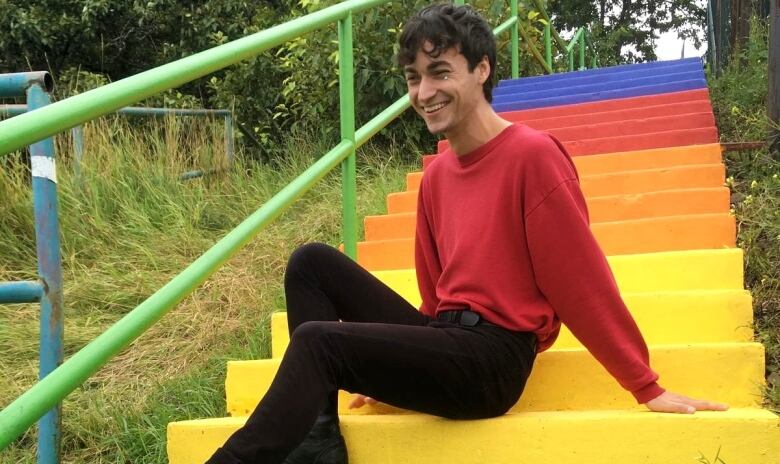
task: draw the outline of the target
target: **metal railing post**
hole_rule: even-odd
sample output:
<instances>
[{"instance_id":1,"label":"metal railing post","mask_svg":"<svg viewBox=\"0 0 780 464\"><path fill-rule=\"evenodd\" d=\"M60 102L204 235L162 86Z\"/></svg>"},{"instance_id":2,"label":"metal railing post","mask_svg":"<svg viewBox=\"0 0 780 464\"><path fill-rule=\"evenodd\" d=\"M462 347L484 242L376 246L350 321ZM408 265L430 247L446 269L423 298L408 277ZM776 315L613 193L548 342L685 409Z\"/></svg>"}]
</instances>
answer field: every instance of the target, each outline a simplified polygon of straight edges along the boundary
<instances>
[{"instance_id":1,"label":"metal railing post","mask_svg":"<svg viewBox=\"0 0 780 464\"><path fill-rule=\"evenodd\" d=\"M356 166L355 143L354 71L353 66L352 15L351 12L338 21L340 113L341 139L348 141L352 144L350 155L342 161L342 194L343 216L342 235L345 253L353 259L357 259L357 222L356 199Z\"/></svg>"},{"instance_id":2,"label":"metal railing post","mask_svg":"<svg viewBox=\"0 0 780 464\"><path fill-rule=\"evenodd\" d=\"M574 59L573 50L569 50L567 53L568 57L568 71L570 72L574 71Z\"/></svg>"},{"instance_id":3,"label":"metal railing post","mask_svg":"<svg viewBox=\"0 0 780 464\"><path fill-rule=\"evenodd\" d=\"M73 140L74 160L74 174L77 179L80 179L81 173L81 165L83 157L84 148L83 131L83 125L72 127L71 132Z\"/></svg>"},{"instance_id":4,"label":"metal railing post","mask_svg":"<svg viewBox=\"0 0 780 464\"><path fill-rule=\"evenodd\" d=\"M234 134L233 129L233 124L232 113L225 116L225 135L226 153L227 167L229 168L232 164L234 156L235 144Z\"/></svg>"},{"instance_id":5,"label":"metal railing post","mask_svg":"<svg viewBox=\"0 0 780 464\"><path fill-rule=\"evenodd\" d=\"M545 24L544 33L545 58L549 66L552 70L552 54L551 31L551 26L549 22Z\"/></svg>"},{"instance_id":6,"label":"metal railing post","mask_svg":"<svg viewBox=\"0 0 780 464\"><path fill-rule=\"evenodd\" d=\"M585 30L580 28L579 43L579 52L580 70L584 70L587 69L585 59L586 55L586 51Z\"/></svg>"},{"instance_id":7,"label":"metal railing post","mask_svg":"<svg viewBox=\"0 0 780 464\"><path fill-rule=\"evenodd\" d=\"M43 283L44 290L40 300L41 309L40 320L40 365L39 376L42 380L62 363L63 313L62 274L60 249L54 144L51 137L30 146L34 214L39 277ZM48 412L39 420L38 445L38 464L55 464L59 462L59 456L61 436L61 402ZM31 111L49 104L50 98L46 90L37 83L33 83L27 90L27 105Z\"/></svg>"},{"instance_id":8,"label":"metal railing post","mask_svg":"<svg viewBox=\"0 0 780 464\"><path fill-rule=\"evenodd\" d=\"M519 33L518 0L511 0L510 5L510 16L516 19L511 30L511 74L513 79L519 78Z\"/></svg>"}]
</instances>

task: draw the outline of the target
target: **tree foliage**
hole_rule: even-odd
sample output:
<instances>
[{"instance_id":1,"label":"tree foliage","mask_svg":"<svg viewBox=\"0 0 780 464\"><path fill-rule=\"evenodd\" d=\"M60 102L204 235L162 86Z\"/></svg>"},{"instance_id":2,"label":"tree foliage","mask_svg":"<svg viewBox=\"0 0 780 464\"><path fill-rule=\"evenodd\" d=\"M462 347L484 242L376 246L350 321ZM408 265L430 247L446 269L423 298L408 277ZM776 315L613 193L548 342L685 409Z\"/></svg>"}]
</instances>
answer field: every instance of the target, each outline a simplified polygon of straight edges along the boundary
<instances>
[{"instance_id":1,"label":"tree foliage","mask_svg":"<svg viewBox=\"0 0 780 464\"><path fill-rule=\"evenodd\" d=\"M553 24L558 30L573 30L579 27L589 27L603 64L612 64L655 60L656 56L654 51L655 41L660 33L676 31L679 37L691 39L698 48L702 42L698 32L706 23L706 9L696 0L666 0L662 1L648 0L549 0L549 8L554 13Z\"/></svg>"},{"instance_id":2,"label":"tree foliage","mask_svg":"<svg viewBox=\"0 0 780 464\"><path fill-rule=\"evenodd\" d=\"M338 0L131 0L120 2L105 0L0 0L0 29L0 72L48 69L56 76L59 98L116 80L251 34L333 4ZM295 39L255 57L143 102L148 105L232 108L238 120L267 151L273 151L287 134L302 128L313 129L323 138L337 140L339 132L338 51L336 24ZM674 28L684 32L702 16L692 0L677 0L666 2L601 0L597 3L581 0L551 0L548 8L559 31L590 25L602 47L602 61L652 59L652 35ZM422 0L400 0L353 16L355 98L357 128L405 93L405 83L394 62L397 36L407 15L430 2ZM392 129L379 135L432 147L432 140L417 117L408 111ZM507 0L478 0L469 2L496 26L509 14ZM523 1L519 12L526 30L541 44L542 19ZM542 69L522 43L520 64L522 75L540 74ZM499 76L509 76L508 33L499 38ZM637 50L614 60L603 59L617 56L629 44Z\"/></svg>"}]
</instances>

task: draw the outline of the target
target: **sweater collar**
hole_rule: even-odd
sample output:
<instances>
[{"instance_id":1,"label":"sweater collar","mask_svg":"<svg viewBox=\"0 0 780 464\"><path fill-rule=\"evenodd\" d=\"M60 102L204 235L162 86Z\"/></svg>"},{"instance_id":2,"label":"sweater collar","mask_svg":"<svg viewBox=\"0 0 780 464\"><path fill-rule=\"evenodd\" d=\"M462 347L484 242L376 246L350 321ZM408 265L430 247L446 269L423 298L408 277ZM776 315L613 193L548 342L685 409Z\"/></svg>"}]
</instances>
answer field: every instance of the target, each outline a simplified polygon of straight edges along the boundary
<instances>
[{"instance_id":1,"label":"sweater collar","mask_svg":"<svg viewBox=\"0 0 780 464\"><path fill-rule=\"evenodd\" d=\"M484 144L470 152L461 156L457 156L454 151L450 150L457 163L460 167L465 167L477 162L486 156L515 130L517 126L513 124L500 131L501 132Z\"/></svg>"}]
</instances>

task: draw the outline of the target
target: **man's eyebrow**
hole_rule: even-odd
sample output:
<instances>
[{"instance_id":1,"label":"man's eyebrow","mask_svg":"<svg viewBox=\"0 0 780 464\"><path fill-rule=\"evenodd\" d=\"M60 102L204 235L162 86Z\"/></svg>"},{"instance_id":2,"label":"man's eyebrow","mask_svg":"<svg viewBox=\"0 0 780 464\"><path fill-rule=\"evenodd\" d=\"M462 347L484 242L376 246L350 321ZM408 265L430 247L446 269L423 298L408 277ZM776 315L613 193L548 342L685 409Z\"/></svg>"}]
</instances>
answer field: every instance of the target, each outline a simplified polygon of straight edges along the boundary
<instances>
[{"instance_id":1,"label":"man's eyebrow","mask_svg":"<svg viewBox=\"0 0 780 464\"><path fill-rule=\"evenodd\" d=\"M427 67L428 70L432 70L438 67L443 66L451 66L451 65L448 61L444 60L439 60L437 61L432 61Z\"/></svg>"}]
</instances>

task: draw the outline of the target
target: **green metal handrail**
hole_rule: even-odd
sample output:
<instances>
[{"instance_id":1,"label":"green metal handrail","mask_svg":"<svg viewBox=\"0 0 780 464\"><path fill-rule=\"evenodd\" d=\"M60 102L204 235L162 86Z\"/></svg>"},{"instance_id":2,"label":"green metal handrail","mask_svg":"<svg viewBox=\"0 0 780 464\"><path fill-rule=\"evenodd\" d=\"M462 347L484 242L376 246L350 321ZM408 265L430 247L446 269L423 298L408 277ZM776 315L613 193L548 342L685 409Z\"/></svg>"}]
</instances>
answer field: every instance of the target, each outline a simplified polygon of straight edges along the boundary
<instances>
[{"instance_id":1,"label":"green metal handrail","mask_svg":"<svg viewBox=\"0 0 780 464\"><path fill-rule=\"evenodd\" d=\"M567 67L568 71L575 71L574 54L575 46L579 45L579 70L587 69L586 58L586 50L590 37L590 35L586 28L582 27L577 29L568 44L552 26L550 17L546 11L542 0L533 0L533 4L546 23L544 33L545 47L545 56L543 57L536 50L535 45L531 50L532 54L548 73L554 73L552 59L552 43L553 39L559 50L567 56ZM591 67L598 67L598 55L591 41L590 45L593 52ZM529 43L533 44L532 40L526 39Z\"/></svg>"},{"instance_id":2,"label":"green metal handrail","mask_svg":"<svg viewBox=\"0 0 780 464\"><path fill-rule=\"evenodd\" d=\"M73 355L60 366L20 396L0 412L0 451L6 447L51 408L55 406L108 361L131 343L211 275L243 246L338 164L342 165L344 192L344 237L346 253L355 258L357 220L355 210L355 150L397 117L411 105L407 93L359 129L354 129L354 101L352 48L352 14L387 3L392 0L349 0L252 35L69 98L40 109L0 122L0 156L141 100L164 90L178 86L257 54L301 35L338 21L341 119L341 142L332 149L169 282L94 340ZM517 78L518 62L518 31L517 0L511 0L511 18L493 31L495 35L512 27L512 75Z\"/></svg>"}]
</instances>

